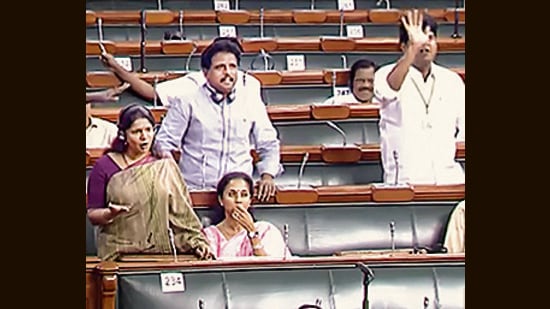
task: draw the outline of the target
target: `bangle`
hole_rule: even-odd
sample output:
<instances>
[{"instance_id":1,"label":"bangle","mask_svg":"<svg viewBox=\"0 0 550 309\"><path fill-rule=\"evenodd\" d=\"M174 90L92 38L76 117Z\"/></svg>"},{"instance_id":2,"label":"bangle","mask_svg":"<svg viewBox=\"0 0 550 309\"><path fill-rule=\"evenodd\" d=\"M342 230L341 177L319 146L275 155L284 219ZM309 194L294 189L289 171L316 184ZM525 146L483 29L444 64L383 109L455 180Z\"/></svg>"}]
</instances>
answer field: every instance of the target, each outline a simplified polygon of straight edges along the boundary
<instances>
[{"instance_id":1,"label":"bangle","mask_svg":"<svg viewBox=\"0 0 550 309\"><path fill-rule=\"evenodd\" d=\"M261 243L260 243L256 245L253 245L253 250L259 250L264 248L263 244Z\"/></svg>"}]
</instances>

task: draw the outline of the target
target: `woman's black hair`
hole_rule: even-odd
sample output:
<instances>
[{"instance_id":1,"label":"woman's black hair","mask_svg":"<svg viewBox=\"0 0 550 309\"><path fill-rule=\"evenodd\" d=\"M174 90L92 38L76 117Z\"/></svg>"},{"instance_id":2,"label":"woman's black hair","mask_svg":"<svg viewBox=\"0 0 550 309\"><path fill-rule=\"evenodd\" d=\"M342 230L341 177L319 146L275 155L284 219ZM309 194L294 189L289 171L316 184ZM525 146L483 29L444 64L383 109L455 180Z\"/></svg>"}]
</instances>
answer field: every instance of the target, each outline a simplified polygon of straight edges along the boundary
<instances>
[{"instance_id":1,"label":"woman's black hair","mask_svg":"<svg viewBox=\"0 0 550 309\"><path fill-rule=\"evenodd\" d=\"M148 120L154 128L155 126L155 121L154 117L152 113L148 108L141 104L137 103L133 103L126 106L120 111L117 126L118 130L117 137L113 141L110 148L104 152L116 152L121 153L125 152L127 148L126 135L126 130L131 127L134 122L139 119L144 118ZM154 155L158 154L155 147L152 146L151 150ZM154 141L155 139L153 138L152 144L155 145Z\"/></svg>"},{"instance_id":2,"label":"woman's black hair","mask_svg":"<svg viewBox=\"0 0 550 309\"><path fill-rule=\"evenodd\" d=\"M254 183L252 178L247 173L241 172L231 172L224 175L218 182L216 189L218 200L221 199L226 188L232 180L237 179L241 179L245 181L248 186L251 199L254 194ZM225 219L225 212L223 206L218 203L213 209L212 224L216 225ZM252 216L255 222L256 220L253 213L253 208L249 206L248 211Z\"/></svg>"}]
</instances>

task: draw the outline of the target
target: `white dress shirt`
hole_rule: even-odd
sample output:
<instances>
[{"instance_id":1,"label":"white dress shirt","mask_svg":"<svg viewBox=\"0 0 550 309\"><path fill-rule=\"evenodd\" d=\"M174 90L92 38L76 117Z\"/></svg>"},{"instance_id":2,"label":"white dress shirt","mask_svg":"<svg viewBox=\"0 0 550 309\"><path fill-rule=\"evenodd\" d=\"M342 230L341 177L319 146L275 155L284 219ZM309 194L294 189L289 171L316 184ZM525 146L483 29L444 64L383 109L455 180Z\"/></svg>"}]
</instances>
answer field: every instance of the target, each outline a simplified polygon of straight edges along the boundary
<instances>
[{"instance_id":1,"label":"white dress shirt","mask_svg":"<svg viewBox=\"0 0 550 309\"><path fill-rule=\"evenodd\" d=\"M420 71L411 66L399 91L395 91L388 86L387 77L395 64L390 64L379 69L375 74L375 95L381 103L379 124L381 143L381 157L384 170L384 183L395 183L396 173L394 151L398 158L399 165L398 174L398 183L445 185L443 184L460 184L465 182L464 172L459 163L455 161L456 141L465 141L465 84L458 74L448 69L432 63L431 72L425 83ZM457 129L459 133L455 139ZM428 112L425 111L428 104Z\"/></svg>"},{"instance_id":2,"label":"white dress shirt","mask_svg":"<svg viewBox=\"0 0 550 309\"><path fill-rule=\"evenodd\" d=\"M187 80L182 79L167 86L157 88L157 93L163 102L168 102L168 109L166 115L156 136L156 141L164 151L181 148L182 154L179 164L186 182L190 189L215 188L218 181L228 172L239 171L252 175L253 165L250 150L255 148L261 158L256 166L259 174L268 173L275 177L281 174L283 170L280 160L280 143L275 129L271 123L260 95L260 82L252 76L246 75L246 84L243 84L243 73L239 72L234 101L230 102L224 100L218 104L213 101L210 92L205 86L206 79L201 71L186 75Z\"/></svg>"},{"instance_id":3,"label":"white dress shirt","mask_svg":"<svg viewBox=\"0 0 550 309\"><path fill-rule=\"evenodd\" d=\"M90 123L86 130L86 148L102 148L109 147L114 139L117 135L118 130L117 126L113 123L100 118L90 117Z\"/></svg>"}]
</instances>

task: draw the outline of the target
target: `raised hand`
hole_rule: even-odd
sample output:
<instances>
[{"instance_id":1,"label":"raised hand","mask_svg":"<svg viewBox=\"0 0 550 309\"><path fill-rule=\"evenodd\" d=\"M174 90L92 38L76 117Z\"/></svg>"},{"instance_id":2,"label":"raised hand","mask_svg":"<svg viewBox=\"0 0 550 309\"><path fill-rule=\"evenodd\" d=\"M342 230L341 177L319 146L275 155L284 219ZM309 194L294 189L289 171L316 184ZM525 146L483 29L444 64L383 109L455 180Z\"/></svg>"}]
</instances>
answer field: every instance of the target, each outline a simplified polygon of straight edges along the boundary
<instances>
[{"instance_id":1,"label":"raised hand","mask_svg":"<svg viewBox=\"0 0 550 309\"><path fill-rule=\"evenodd\" d=\"M408 34L409 40L409 46L413 47L414 51L418 52L425 44L429 42L430 38L426 33L430 31L429 30L425 32L423 28L422 30L423 17L422 13L415 9L416 10L411 11L407 11L407 19L403 16L401 17L401 21Z\"/></svg>"}]
</instances>

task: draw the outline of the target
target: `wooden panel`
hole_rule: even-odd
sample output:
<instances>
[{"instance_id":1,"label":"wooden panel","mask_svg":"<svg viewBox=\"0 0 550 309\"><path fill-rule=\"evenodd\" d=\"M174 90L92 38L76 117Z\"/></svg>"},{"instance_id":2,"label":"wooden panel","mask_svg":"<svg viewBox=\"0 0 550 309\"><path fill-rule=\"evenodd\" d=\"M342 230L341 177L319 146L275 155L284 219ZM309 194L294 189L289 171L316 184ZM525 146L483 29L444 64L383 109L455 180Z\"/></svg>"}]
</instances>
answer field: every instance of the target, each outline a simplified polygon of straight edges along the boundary
<instances>
[{"instance_id":1,"label":"wooden panel","mask_svg":"<svg viewBox=\"0 0 550 309\"><path fill-rule=\"evenodd\" d=\"M97 16L96 16L95 12L90 10L86 10L86 25L92 25L96 23Z\"/></svg>"},{"instance_id":2,"label":"wooden panel","mask_svg":"<svg viewBox=\"0 0 550 309\"><path fill-rule=\"evenodd\" d=\"M399 52L400 50L398 37L376 37L355 39L353 40L344 39L345 48L336 46L334 40L341 40L338 38L333 39L329 38L322 39L318 37L289 37L283 38L279 37L272 40L261 41L263 39L246 39L247 52L256 52L261 48L265 47L267 51L292 52L325 51L324 48L341 51L368 51L373 52L378 51L395 52ZM140 55L140 41L103 41L106 45L108 52L112 54L135 55ZM465 51L465 38L455 39L442 37L438 39L439 51L443 52L448 51ZM158 55L162 53L161 41L157 40L146 40L146 53L149 55ZM99 48L96 41L87 40L87 46L86 55L99 55ZM197 40L193 42L197 45L196 53L200 54L213 40Z\"/></svg>"},{"instance_id":3,"label":"wooden panel","mask_svg":"<svg viewBox=\"0 0 550 309\"><path fill-rule=\"evenodd\" d=\"M97 309L98 303L97 304L98 297L98 293L97 282L95 274L90 270L86 268L86 309Z\"/></svg>"},{"instance_id":4,"label":"wooden panel","mask_svg":"<svg viewBox=\"0 0 550 309\"><path fill-rule=\"evenodd\" d=\"M370 22L379 23L398 23L402 14L401 10L395 9L373 9L368 11L368 17Z\"/></svg>"},{"instance_id":5,"label":"wooden panel","mask_svg":"<svg viewBox=\"0 0 550 309\"><path fill-rule=\"evenodd\" d=\"M292 13L294 22L298 24L303 23L322 23L326 22L327 16L327 12L323 10L293 10Z\"/></svg>"},{"instance_id":6,"label":"wooden panel","mask_svg":"<svg viewBox=\"0 0 550 309\"><path fill-rule=\"evenodd\" d=\"M320 70L308 70L306 71L285 71L281 72L282 78L281 84L324 84L323 76L323 72Z\"/></svg>"},{"instance_id":7,"label":"wooden panel","mask_svg":"<svg viewBox=\"0 0 550 309\"><path fill-rule=\"evenodd\" d=\"M267 52L275 51L278 47L276 39L272 38L242 38L241 45L245 53L258 52L262 49Z\"/></svg>"},{"instance_id":8,"label":"wooden panel","mask_svg":"<svg viewBox=\"0 0 550 309\"><path fill-rule=\"evenodd\" d=\"M368 23L368 10L364 10L358 9L360 10L348 11L344 11L344 23ZM340 11L336 10L326 10L327 17L326 22L329 23L340 23Z\"/></svg>"},{"instance_id":9,"label":"wooden panel","mask_svg":"<svg viewBox=\"0 0 550 309\"><path fill-rule=\"evenodd\" d=\"M165 40L161 41L161 49L163 54L189 54L194 51L197 47L195 43L195 42L188 40Z\"/></svg>"},{"instance_id":10,"label":"wooden panel","mask_svg":"<svg viewBox=\"0 0 550 309\"><path fill-rule=\"evenodd\" d=\"M269 85L277 85L281 84L282 80L282 75L280 71L250 71L249 73L259 80L262 86Z\"/></svg>"},{"instance_id":11,"label":"wooden panel","mask_svg":"<svg viewBox=\"0 0 550 309\"><path fill-rule=\"evenodd\" d=\"M221 24L244 24L248 22L250 18L250 14L248 11L242 10L232 10L230 11L217 11L216 13L218 22Z\"/></svg>"},{"instance_id":12,"label":"wooden panel","mask_svg":"<svg viewBox=\"0 0 550 309\"><path fill-rule=\"evenodd\" d=\"M455 9L447 9L445 12L445 17L446 21L453 22L455 21ZM465 22L465 9L458 8L460 9L457 10L459 22Z\"/></svg>"},{"instance_id":13,"label":"wooden panel","mask_svg":"<svg viewBox=\"0 0 550 309\"><path fill-rule=\"evenodd\" d=\"M177 13L169 10L146 10L145 13L145 21L146 25L160 25L169 24L173 22L177 16Z\"/></svg>"},{"instance_id":14,"label":"wooden panel","mask_svg":"<svg viewBox=\"0 0 550 309\"><path fill-rule=\"evenodd\" d=\"M293 23L293 16L292 11L286 10L264 10L264 23ZM250 21L256 23L260 23L259 10L251 12Z\"/></svg>"},{"instance_id":15,"label":"wooden panel","mask_svg":"<svg viewBox=\"0 0 550 309\"><path fill-rule=\"evenodd\" d=\"M355 50L355 40L350 38L344 37L321 37L321 49L324 51L332 51L330 52L339 51L346 51Z\"/></svg>"}]
</instances>

